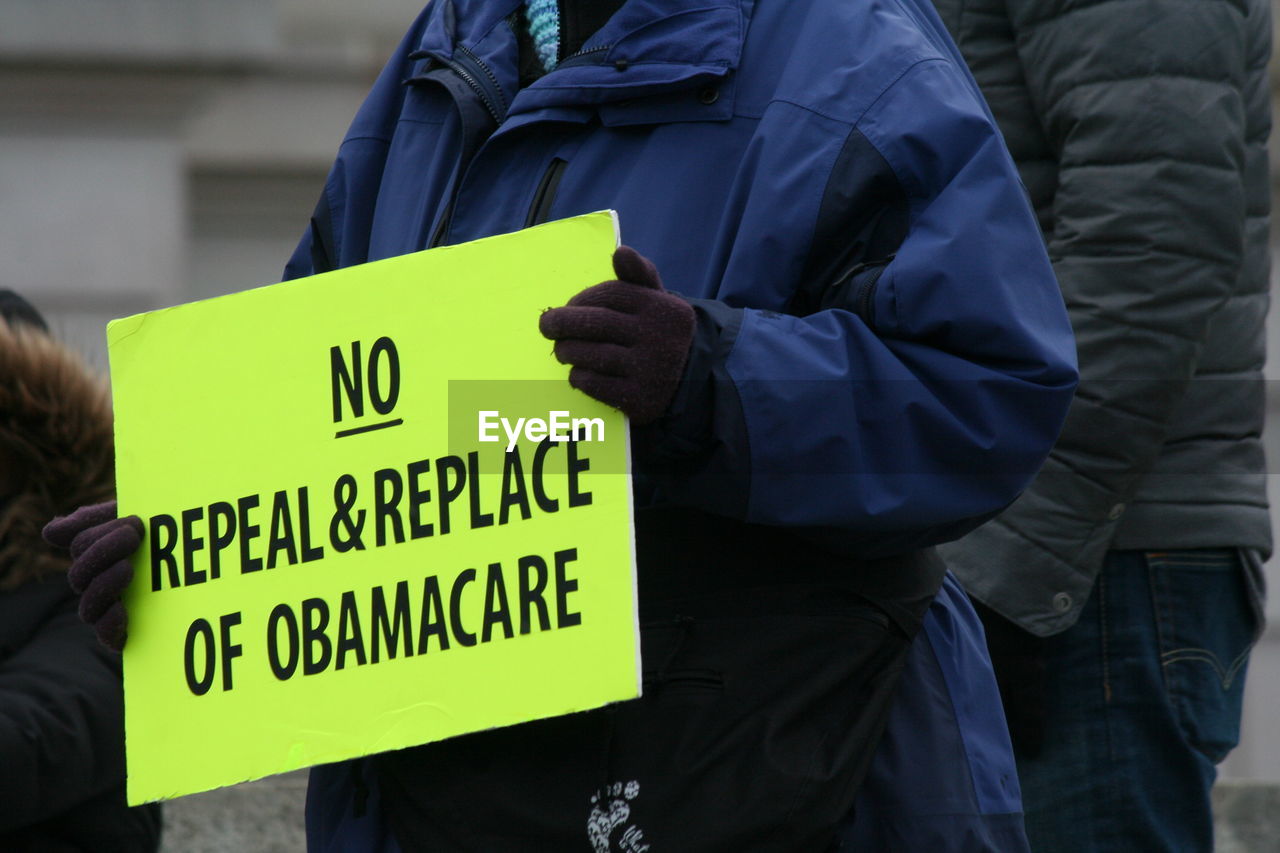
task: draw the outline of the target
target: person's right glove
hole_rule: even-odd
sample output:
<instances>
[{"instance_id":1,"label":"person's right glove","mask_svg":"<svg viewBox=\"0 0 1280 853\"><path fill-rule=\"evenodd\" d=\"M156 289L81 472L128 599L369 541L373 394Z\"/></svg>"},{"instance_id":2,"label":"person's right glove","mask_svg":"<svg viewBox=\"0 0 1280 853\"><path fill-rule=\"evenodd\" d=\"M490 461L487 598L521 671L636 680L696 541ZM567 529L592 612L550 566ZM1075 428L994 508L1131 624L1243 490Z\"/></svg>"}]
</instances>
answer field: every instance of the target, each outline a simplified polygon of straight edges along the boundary
<instances>
[{"instance_id":1,"label":"person's right glove","mask_svg":"<svg viewBox=\"0 0 1280 853\"><path fill-rule=\"evenodd\" d=\"M636 426L656 421L667 411L681 380L695 332L696 320L693 307L686 300L665 290L655 265L630 247L620 246L612 256L616 279L599 283L576 294L565 306L547 310L540 316L539 327L544 336L555 341L554 354L561 363L571 364L569 384L588 395L624 412Z\"/></svg>"},{"instance_id":2,"label":"person's right glove","mask_svg":"<svg viewBox=\"0 0 1280 853\"><path fill-rule=\"evenodd\" d=\"M984 626L989 651L1015 752L1021 757L1032 758L1040 754L1044 741L1046 702L1046 682L1045 639L1031 634L976 599L971 600Z\"/></svg>"},{"instance_id":3,"label":"person's right glove","mask_svg":"<svg viewBox=\"0 0 1280 853\"><path fill-rule=\"evenodd\" d=\"M79 616L95 630L100 642L118 652L122 650L127 634L127 615L121 599L134 574L130 559L141 543L143 524L138 516L117 517L117 502L113 500L79 508L69 515L55 518L44 527L42 533L44 540L53 546L71 550L72 562L68 570L68 581L73 590L80 595Z\"/></svg>"}]
</instances>

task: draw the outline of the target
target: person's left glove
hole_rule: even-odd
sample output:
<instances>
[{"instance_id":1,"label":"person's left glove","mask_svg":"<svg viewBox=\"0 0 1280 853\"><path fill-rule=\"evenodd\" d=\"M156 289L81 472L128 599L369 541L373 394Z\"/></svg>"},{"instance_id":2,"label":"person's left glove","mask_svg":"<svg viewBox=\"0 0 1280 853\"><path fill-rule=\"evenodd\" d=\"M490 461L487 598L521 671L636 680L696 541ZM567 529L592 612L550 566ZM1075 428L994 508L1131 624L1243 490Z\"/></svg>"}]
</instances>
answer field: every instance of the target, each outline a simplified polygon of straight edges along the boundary
<instances>
[{"instance_id":1,"label":"person's left glove","mask_svg":"<svg viewBox=\"0 0 1280 853\"><path fill-rule=\"evenodd\" d=\"M69 585L80 595L79 616L94 629L101 643L117 651L122 651L127 632L127 615L121 599L134 574L130 558L140 545L144 526L138 516L117 517L117 501L112 501L81 507L69 515L56 518L44 527L41 535L50 545L71 550L72 563L67 572Z\"/></svg>"},{"instance_id":2,"label":"person's left glove","mask_svg":"<svg viewBox=\"0 0 1280 853\"><path fill-rule=\"evenodd\" d=\"M543 335L556 342L554 349L558 361L571 365L569 384L594 398L623 411L638 426L655 421L665 413L679 386L692 343L696 321L693 307L683 299L666 291L653 264L630 247L620 246L612 256L616 278L582 290L564 306L543 312L538 325Z\"/></svg>"}]
</instances>

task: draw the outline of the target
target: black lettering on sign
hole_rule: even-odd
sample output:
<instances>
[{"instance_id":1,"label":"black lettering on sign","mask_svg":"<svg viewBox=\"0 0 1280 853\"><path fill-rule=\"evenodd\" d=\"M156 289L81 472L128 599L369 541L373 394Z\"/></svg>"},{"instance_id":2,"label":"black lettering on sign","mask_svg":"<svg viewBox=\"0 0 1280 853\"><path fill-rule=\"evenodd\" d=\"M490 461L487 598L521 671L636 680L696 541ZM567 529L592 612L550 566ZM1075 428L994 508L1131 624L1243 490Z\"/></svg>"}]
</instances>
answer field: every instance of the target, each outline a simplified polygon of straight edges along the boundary
<instances>
[{"instance_id":1,"label":"black lettering on sign","mask_svg":"<svg viewBox=\"0 0 1280 853\"><path fill-rule=\"evenodd\" d=\"M203 508L197 508L185 510L181 513L183 545L183 584L189 586L205 582L207 578L205 570L196 570L194 556L196 551L204 549L204 539L195 535L194 527L196 523L203 520L204 514Z\"/></svg>"},{"instance_id":2,"label":"black lettering on sign","mask_svg":"<svg viewBox=\"0 0 1280 853\"><path fill-rule=\"evenodd\" d=\"M347 591L342 594L340 602L338 636L335 669L340 670L345 667L345 659L348 652L354 652L358 665L365 665L367 661L363 638L354 591Z\"/></svg>"},{"instance_id":3,"label":"black lettering on sign","mask_svg":"<svg viewBox=\"0 0 1280 853\"><path fill-rule=\"evenodd\" d=\"M336 552L344 553L353 549L364 550L365 546L361 537L367 511L360 509L352 512L356 504L357 492L357 481L354 475L342 474L335 483L333 496L335 511L330 523L330 542ZM346 536L341 535L345 529Z\"/></svg>"},{"instance_id":4,"label":"black lettering on sign","mask_svg":"<svg viewBox=\"0 0 1280 853\"><path fill-rule=\"evenodd\" d=\"M570 507L591 505L593 497L591 492L579 490L579 475L590 468L589 460L585 457L579 458L578 453L578 442L570 440L567 444L568 490L568 503Z\"/></svg>"},{"instance_id":5,"label":"black lettering on sign","mask_svg":"<svg viewBox=\"0 0 1280 853\"><path fill-rule=\"evenodd\" d=\"M430 460L423 459L409 464L407 470L409 481L409 514L410 534L411 538L416 539L433 535L434 525L430 523L422 523L421 518L421 506L431 500L431 493L429 489L419 489L419 479L430 472Z\"/></svg>"},{"instance_id":6,"label":"black lettering on sign","mask_svg":"<svg viewBox=\"0 0 1280 853\"><path fill-rule=\"evenodd\" d=\"M470 528L477 529L493 525L493 514L481 512L481 500L480 489L481 481L479 475L479 452L472 451L468 455L468 467L470 482L469 494L470 506Z\"/></svg>"},{"instance_id":7,"label":"black lettering on sign","mask_svg":"<svg viewBox=\"0 0 1280 853\"><path fill-rule=\"evenodd\" d=\"M300 654L300 642L298 621L291 607L282 603L273 609L268 620L267 633L267 647L270 666L277 680L287 680L292 677L296 670ZM286 659L282 661L279 647L281 622L287 631L285 638L288 645L288 654Z\"/></svg>"},{"instance_id":8,"label":"black lettering on sign","mask_svg":"<svg viewBox=\"0 0 1280 853\"><path fill-rule=\"evenodd\" d=\"M210 579L219 579L221 554L234 540L236 533L236 509L228 502L215 502L208 507L210 563L209 572Z\"/></svg>"},{"instance_id":9,"label":"black lettering on sign","mask_svg":"<svg viewBox=\"0 0 1280 853\"><path fill-rule=\"evenodd\" d=\"M348 408L352 418L358 419L364 416L366 398L375 413L385 416L392 412L399 398L401 375L398 352L394 343L389 337L384 336L377 339L370 348L367 366L362 363L362 349L359 341L350 342L350 361L341 346L331 346L330 351L331 395L334 424L341 423ZM336 439L401 425L404 419L395 419L366 424L336 431Z\"/></svg>"},{"instance_id":10,"label":"black lettering on sign","mask_svg":"<svg viewBox=\"0 0 1280 853\"><path fill-rule=\"evenodd\" d=\"M403 481L398 470L393 468L384 468L374 473L375 493L376 545L380 547L387 545L386 522L390 522L394 541L398 544L405 542L403 522L399 509L400 501L403 495Z\"/></svg>"},{"instance_id":11,"label":"black lettering on sign","mask_svg":"<svg viewBox=\"0 0 1280 853\"><path fill-rule=\"evenodd\" d=\"M222 664L222 689L227 692L233 688L232 661L242 655L242 646L232 641L231 630L240 624L242 617L238 611L219 617L219 637L216 642L212 626L206 619L197 619L190 625L185 638L183 651L184 671L188 687L193 694L199 696L205 695L211 688L215 677L220 648ZM197 653L197 646L201 646L202 655Z\"/></svg>"},{"instance_id":12,"label":"black lettering on sign","mask_svg":"<svg viewBox=\"0 0 1280 853\"><path fill-rule=\"evenodd\" d=\"M496 562L489 564L487 578L481 642L490 642L494 625L500 625L505 638L510 639L513 635L509 606L501 564Z\"/></svg>"},{"instance_id":13,"label":"black lettering on sign","mask_svg":"<svg viewBox=\"0 0 1280 853\"><path fill-rule=\"evenodd\" d=\"M220 617L220 640L222 663L222 679L224 691L231 691L233 684L231 663L234 658L242 656L242 645L231 642L231 629L241 623L242 619L240 612L234 612Z\"/></svg>"},{"instance_id":14,"label":"black lettering on sign","mask_svg":"<svg viewBox=\"0 0 1280 853\"><path fill-rule=\"evenodd\" d=\"M309 499L307 486L298 488L298 502L299 526L303 563L310 562L322 558L324 554L323 546L312 546L311 537Z\"/></svg>"},{"instance_id":15,"label":"black lettering on sign","mask_svg":"<svg viewBox=\"0 0 1280 853\"><path fill-rule=\"evenodd\" d=\"M237 503L240 538L241 573L255 572L262 569L262 559L250 556L250 542L260 535L260 526L249 523L249 511L259 506L259 499L257 495L250 495L238 499Z\"/></svg>"},{"instance_id":16,"label":"black lettering on sign","mask_svg":"<svg viewBox=\"0 0 1280 853\"><path fill-rule=\"evenodd\" d=\"M211 687L214 679L216 663L216 651L213 630L209 622L204 619L196 619L189 628L184 643L184 669L187 683L190 690L196 696L205 695ZM197 674L196 663L196 640L200 640L203 646L203 661L202 674Z\"/></svg>"},{"instance_id":17,"label":"black lettering on sign","mask_svg":"<svg viewBox=\"0 0 1280 853\"><path fill-rule=\"evenodd\" d=\"M475 569L469 568L459 574L452 586L450 598L450 625L455 640L462 646L474 646L476 642L476 635L464 629L462 618L462 594L467 584L471 583L476 580L477 573Z\"/></svg>"},{"instance_id":18,"label":"black lettering on sign","mask_svg":"<svg viewBox=\"0 0 1280 853\"><path fill-rule=\"evenodd\" d=\"M445 623L446 618L438 579L434 574L424 579L418 646L417 652L421 655L428 651L428 638L435 635L441 652L449 649L450 644Z\"/></svg>"},{"instance_id":19,"label":"black lettering on sign","mask_svg":"<svg viewBox=\"0 0 1280 853\"><path fill-rule=\"evenodd\" d=\"M540 442L535 452L533 463L533 488L535 500L542 511L549 513L558 511L559 501L547 495L544 489L544 479L543 472L546 454L557 445L548 438Z\"/></svg>"},{"instance_id":20,"label":"black lettering on sign","mask_svg":"<svg viewBox=\"0 0 1280 853\"><path fill-rule=\"evenodd\" d=\"M329 609L327 604L322 598L310 598L302 601L302 623L303 675L313 675L323 672L328 666L332 653L332 644L325 632L329 622Z\"/></svg>"},{"instance_id":21,"label":"black lettering on sign","mask_svg":"<svg viewBox=\"0 0 1280 853\"><path fill-rule=\"evenodd\" d=\"M287 491L281 490L274 493L266 568L273 569L277 564L277 554L283 551L290 565L294 565L298 562L296 541L295 542L291 512Z\"/></svg>"},{"instance_id":22,"label":"black lettering on sign","mask_svg":"<svg viewBox=\"0 0 1280 853\"><path fill-rule=\"evenodd\" d=\"M557 628L581 625L581 613L568 611L568 595L578 589L578 580L567 577L566 568L567 564L577 560L577 548L572 548L555 552L554 557L557 609Z\"/></svg>"},{"instance_id":23,"label":"black lettering on sign","mask_svg":"<svg viewBox=\"0 0 1280 853\"><path fill-rule=\"evenodd\" d=\"M539 555L529 555L518 559L520 613L519 634L530 634L531 628L530 608L536 606L538 614L539 631L545 631L550 629L549 611L543 595L548 579L548 569L545 561ZM530 570L536 572L536 582L531 581Z\"/></svg>"},{"instance_id":24,"label":"black lettering on sign","mask_svg":"<svg viewBox=\"0 0 1280 853\"><path fill-rule=\"evenodd\" d=\"M380 661L380 646L385 643L388 659L394 659L397 655L400 637L403 636L403 654L407 657L413 655L408 582L402 579L396 584L394 608L389 615L383 588L379 586L373 587L371 605L372 609L373 633L370 659L373 664Z\"/></svg>"},{"instance_id":25,"label":"black lettering on sign","mask_svg":"<svg viewBox=\"0 0 1280 853\"><path fill-rule=\"evenodd\" d=\"M442 535L450 533L450 504L461 495L466 483L466 466L459 456L446 456L436 460L439 504L439 531ZM450 483L450 472L452 472L452 483Z\"/></svg>"},{"instance_id":26,"label":"black lettering on sign","mask_svg":"<svg viewBox=\"0 0 1280 853\"><path fill-rule=\"evenodd\" d=\"M504 454L504 461L502 479L502 490L498 521L500 525L508 523L510 510L514 507L518 507L522 519L527 520L531 517L531 509L527 493L519 449L517 448ZM540 484L535 483L535 491L541 493Z\"/></svg>"},{"instance_id":27,"label":"black lettering on sign","mask_svg":"<svg viewBox=\"0 0 1280 853\"><path fill-rule=\"evenodd\" d=\"M180 586L177 562L172 553L177 543L177 523L172 516L160 514L150 518L149 531L152 590L159 591L163 585L163 578L161 572L161 563L167 570L167 579L171 588L176 588Z\"/></svg>"},{"instance_id":28,"label":"black lettering on sign","mask_svg":"<svg viewBox=\"0 0 1280 853\"><path fill-rule=\"evenodd\" d=\"M383 336L376 340L371 349L368 373L371 405L378 414L385 415L392 411L398 399L400 380L400 371L398 353L393 342L389 337ZM387 395L382 395L382 384L380 380L382 373L381 366L384 356L387 364Z\"/></svg>"}]
</instances>

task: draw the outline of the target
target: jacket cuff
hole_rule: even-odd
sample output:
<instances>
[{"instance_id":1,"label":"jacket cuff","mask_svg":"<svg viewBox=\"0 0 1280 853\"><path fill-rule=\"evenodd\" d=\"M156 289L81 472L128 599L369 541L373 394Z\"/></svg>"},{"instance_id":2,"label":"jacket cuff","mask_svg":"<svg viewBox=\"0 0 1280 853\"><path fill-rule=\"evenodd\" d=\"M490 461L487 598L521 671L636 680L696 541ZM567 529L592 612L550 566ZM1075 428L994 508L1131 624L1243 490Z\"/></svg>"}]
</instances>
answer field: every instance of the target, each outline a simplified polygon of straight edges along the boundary
<instances>
[{"instance_id":1,"label":"jacket cuff","mask_svg":"<svg viewBox=\"0 0 1280 853\"><path fill-rule=\"evenodd\" d=\"M721 412L742 422L741 406L734 389L724 365L742 326L744 310L732 308L719 301L706 299L686 299L695 310L695 328L683 374L676 392L665 414L654 423L643 426L633 426L632 434L637 460L647 463L671 462L690 458L708 451L715 442L715 423Z\"/></svg>"}]
</instances>

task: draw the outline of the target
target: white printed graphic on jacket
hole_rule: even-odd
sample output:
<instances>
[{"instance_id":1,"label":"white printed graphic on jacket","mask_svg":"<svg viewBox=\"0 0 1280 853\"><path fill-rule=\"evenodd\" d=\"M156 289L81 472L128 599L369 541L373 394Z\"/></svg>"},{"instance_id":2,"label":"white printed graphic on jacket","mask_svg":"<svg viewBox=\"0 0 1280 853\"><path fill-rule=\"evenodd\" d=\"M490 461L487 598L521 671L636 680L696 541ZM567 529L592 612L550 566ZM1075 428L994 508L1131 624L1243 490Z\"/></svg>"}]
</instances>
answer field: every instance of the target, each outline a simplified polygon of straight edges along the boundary
<instances>
[{"instance_id":1,"label":"white printed graphic on jacket","mask_svg":"<svg viewBox=\"0 0 1280 853\"><path fill-rule=\"evenodd\" d=\"M639 782L634 780L625 783L615 782L596 792L590 799L592 806L587 825L588 837L595 853L646 853L651 846L644 842L643 831L633 825L627 825L615 843L612 838L615 831L630 820L631 808L629 804L639 793Z\"/></svg>"}]
</instances>

